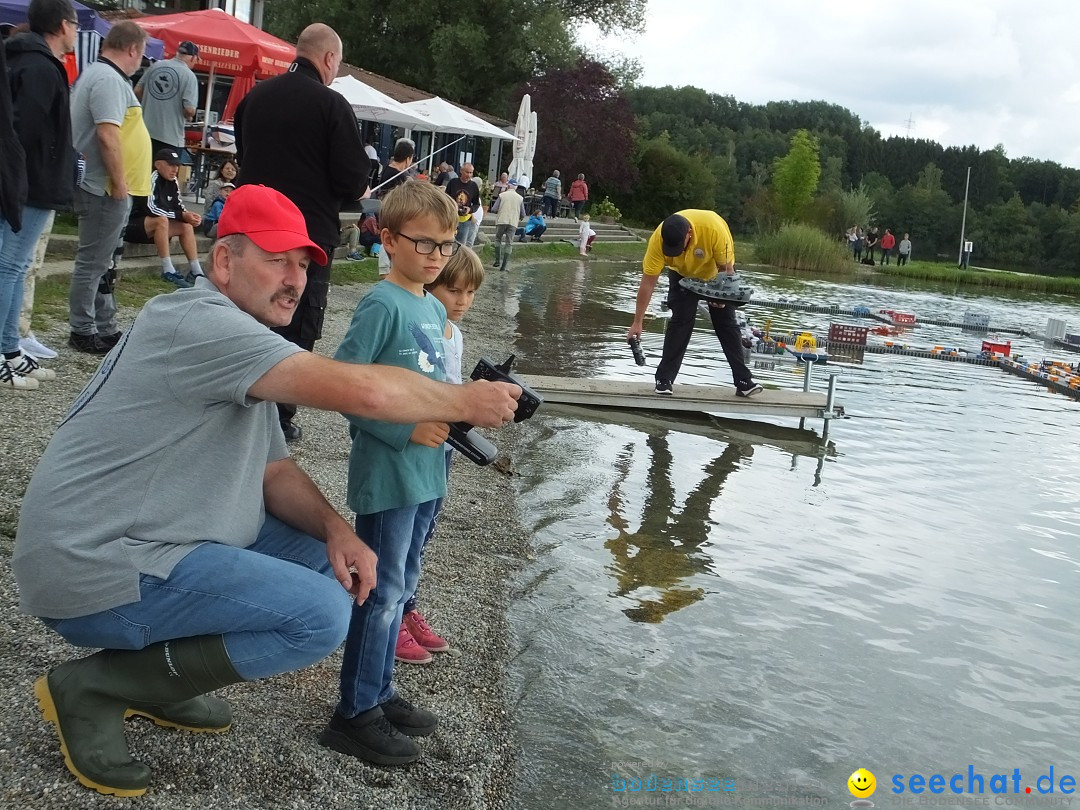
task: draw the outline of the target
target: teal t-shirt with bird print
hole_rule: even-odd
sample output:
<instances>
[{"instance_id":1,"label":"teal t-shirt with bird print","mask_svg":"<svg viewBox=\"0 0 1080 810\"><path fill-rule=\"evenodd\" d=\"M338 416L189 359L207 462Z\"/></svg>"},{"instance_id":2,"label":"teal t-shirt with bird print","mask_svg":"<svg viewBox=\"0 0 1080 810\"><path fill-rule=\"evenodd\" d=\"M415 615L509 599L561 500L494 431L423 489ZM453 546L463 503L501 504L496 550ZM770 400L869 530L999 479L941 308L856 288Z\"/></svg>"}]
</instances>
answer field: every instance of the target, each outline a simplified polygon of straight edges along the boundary
<instances>
[{"instance_id":1,"label":"teal t-shirt with bird print","mask_svg":"<svg viewBox=\"0 0 1080 810\"><path fill-rule=\"evenodd\" d=\"M442 446L433 448L410 442L415 424L397 424L347 415L352 441L348 471L347 494L348 505L358 514L365 515L422 503L446 496L445 454ZM428 293L420 297L387 280L376 283L373 290L358 302L349 328L334 358L351 363L391 365L405 368L438 381L445 381L443 334L446 322L446 312L440 301Z\"/></svg>"}]
</instances>

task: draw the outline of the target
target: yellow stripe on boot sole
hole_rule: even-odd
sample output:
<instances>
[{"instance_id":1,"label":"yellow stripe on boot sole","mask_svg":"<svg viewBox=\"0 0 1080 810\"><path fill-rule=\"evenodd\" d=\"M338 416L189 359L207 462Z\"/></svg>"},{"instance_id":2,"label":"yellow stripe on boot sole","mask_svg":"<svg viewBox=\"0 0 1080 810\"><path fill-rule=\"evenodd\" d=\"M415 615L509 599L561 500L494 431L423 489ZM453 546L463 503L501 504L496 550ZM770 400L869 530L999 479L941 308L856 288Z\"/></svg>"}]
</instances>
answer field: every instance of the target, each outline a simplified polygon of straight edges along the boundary
<instances>
[{"instance_id":1,"label":"yellow stripe on boot sole","mask_svg":"<svg viewBox=\"0 0 1080 810\"><path fill-rule=\"evenodd\" d=\"M171 728L194 733L225 733L231 729L231 723L223 727L191 726L178 723L159 717L145 711L128 708L125 712L125 719L135 716L143 717L151 720L158 726L166 728Z\"/></svg>"},{"instance_id":2,"label":"yellow stripe on boot sole","mask_svg":"<svg viewBox=\"0 0 1080 810\"><path fill-rule=\"evenodd\" d=\"M66 767L77 779L83 785L105 795L114 795L120 797L137 797L146 793L147 788L125 789L101 785L81 773L75 766L68 751L46 676L42 676L35 682L34 689L43 718L55 726L59 739L61 751L64 757Z\"/></svg>"}]
</instances>

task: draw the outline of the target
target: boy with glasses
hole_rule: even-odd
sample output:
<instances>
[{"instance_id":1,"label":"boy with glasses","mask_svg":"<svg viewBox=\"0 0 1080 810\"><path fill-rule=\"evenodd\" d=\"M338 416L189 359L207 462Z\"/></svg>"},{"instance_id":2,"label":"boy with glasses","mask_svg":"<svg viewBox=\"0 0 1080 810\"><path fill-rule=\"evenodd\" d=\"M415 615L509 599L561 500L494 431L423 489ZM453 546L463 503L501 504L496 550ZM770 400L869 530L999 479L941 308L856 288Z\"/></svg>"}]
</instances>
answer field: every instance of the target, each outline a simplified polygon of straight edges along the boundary
<instances>
[{"instance_id":1,"label":"boy with glasses","mask_svg":"<svg viewBox=\"0 0 1080 810\"><path fill-rule=\"evenodd\" d=\"M435 715L399 697L392 683L396 647L405 601L416 590L423 544L439 502L446 495L446 471L443 447L450 430L445 421L401 425L349 415L352 440L347 490L347 502L356 514L356 530L377 556L376 589L362 605L353 607L340 678L341 700L319 743L331 749L379 765L404 765L418 759L421 751L411 737L431 735L439 723ZM400 366L439 382L445 379L446 365L443 330L448 314L439 299L425 291L425 285L434 282L461 244L455 241L457 206L443 190L427 183L408 181L383 198L380 219L383 250L392 258L390 273L357 305L351 324L335 358L346 362Z\"/></svg>"}]
</instances>

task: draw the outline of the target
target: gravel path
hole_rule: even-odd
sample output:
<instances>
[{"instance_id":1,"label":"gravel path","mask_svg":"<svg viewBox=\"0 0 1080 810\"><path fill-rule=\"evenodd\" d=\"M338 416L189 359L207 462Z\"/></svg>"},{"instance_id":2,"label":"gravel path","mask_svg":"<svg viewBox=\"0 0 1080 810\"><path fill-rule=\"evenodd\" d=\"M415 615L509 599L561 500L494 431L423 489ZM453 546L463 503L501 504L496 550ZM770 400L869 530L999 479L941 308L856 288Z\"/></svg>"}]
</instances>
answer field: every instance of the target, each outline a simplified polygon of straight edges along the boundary
<instances>
[{"instance_id":1,"label":"gravel path","mask_svg":"<svg viewBox=\"0 0 1080 810\"><path fill-rule=\"evenodd\" d=\"M39 808L321 808L511 808L517 754L507 700L506 668L510 655L506 617L508 578L528 558L528 542L516 515L512 474L456 460L447 507L425 559L421 602L434 627L448 637L454 648L427 666L399 665L397 681L402 695L438 713L442 721L436 734L420 741L424 758L410 767L390 769L371 767L319 747L315 739L336 705L340 653L301 672L231 687L219 693L233 703L237 721L225 735L197 735L162 729L137 719L128 722L128 738L134 755L148 763L155 773L148 794L136 799L105 798L77 784L62 763L55 731L41 719L32 695L32 683L43 671L80 653L34 619L18 613L16 589L9 564L21 496L38 459L65 410L97 366L96 359L65 348L51 365L60 377L33 393L0 395L3 428L0 437L0 604L4 617L0 633L0 806ZM352 520L344 501L349 437L340 415L304 410L297 416L305 435L293 454L342 513ZM483 288L464 323L467 370L482 353L500 361L512 339L513 326L502 310L501 296L484 296ZM333 288L320 350L331 354L346 331L354 305L367 286ZM63 346L68 333L65 324L37 334L51 347ZM491 436L504 452L512 454L517 429L513 425ZM490 283L506 284L505 275Z\"/></svg>"}]
</instances>

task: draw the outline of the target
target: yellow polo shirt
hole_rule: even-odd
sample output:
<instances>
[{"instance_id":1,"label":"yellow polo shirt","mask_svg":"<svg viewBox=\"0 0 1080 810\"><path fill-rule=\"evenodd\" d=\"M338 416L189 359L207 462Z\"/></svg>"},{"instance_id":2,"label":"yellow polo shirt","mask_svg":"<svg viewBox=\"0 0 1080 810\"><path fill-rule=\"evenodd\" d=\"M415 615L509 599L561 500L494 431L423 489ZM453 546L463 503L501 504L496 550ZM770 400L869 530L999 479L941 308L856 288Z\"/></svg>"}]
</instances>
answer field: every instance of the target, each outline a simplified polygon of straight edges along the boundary
<instances>
[{"instance_id":1,"label":"yellow polo shirt","mask_svg":"<svg viewBox=\"0 0 1080 810\"><path fill-rule=\"evenodd\" d=\"M151 189L150 177L152 170L152 147L151 140L143 119L141 106L132 98L134 105L127 108L124 119L120 126L120 141L125 180L128 186L129 196L149 196Z\"/></svg>"},{"instance_id":2,"label":"yellow polo shirt","mask_svg":"<svg viewBox=\"0 0 1080 810\"><path fill-rule=\"evenodd\" d=\"M649 240L643 262L644 275L659 275L666 265L683 276L709 281L717 275L718 267L734 261L734 246L730 231L724 219L713 211L696 209L690 209L677 212L691 223L692 235L688 247L681 255L674 257L665 256L662 251L661 225L655 229Z\"/></svg>"}]
</instances>

